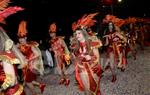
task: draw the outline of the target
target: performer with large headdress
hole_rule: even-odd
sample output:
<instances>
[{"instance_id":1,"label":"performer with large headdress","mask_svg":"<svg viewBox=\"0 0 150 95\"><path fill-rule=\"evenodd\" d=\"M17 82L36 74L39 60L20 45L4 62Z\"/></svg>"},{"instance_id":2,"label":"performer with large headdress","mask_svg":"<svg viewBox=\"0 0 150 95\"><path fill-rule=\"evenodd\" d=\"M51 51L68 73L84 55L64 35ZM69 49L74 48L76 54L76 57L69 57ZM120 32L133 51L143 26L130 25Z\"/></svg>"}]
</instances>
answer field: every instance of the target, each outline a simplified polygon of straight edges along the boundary
<instances>
[{"instance_id":1,"label":"performer with large headdress","mask_svg":"<svg viewBox=\"0 0 150 95\"><path fill-rule=\"evenodd\" d=\"M65 84L66 86L69 85L70 81L67 77L65 73L65 65L69 65L70 63L70 53L66 44L63 38L61 37L56 36L56 34L57 28L56 23L52 23L49 27L49 34L51 38L50 42L51 48L50 50L54 52L54 57L57 64L58 71L59 71L61 75L61 80L60 78L59 84Z\"/></svg>"},{"instance_id":2,"label":"performer with large headdress","mask_svg":"<svg viewBox=\"0 0 150 95\"><path fill-rule=\"evenodd\" d=\"M89 31L92 25L93 26L95 23L97 21L92 19L98 14L96 13L92 13L94 14L85 15L80 19L79 19L77 23L75 21L72 25L72 27L74 34L71 40L70 45L71 43L70 47L72 52L71 53L75 63L75 76L78 83L79 89L84 91L86 95L101 95L100 90L100 80L102 72L101 66L100 63L100 55L98 49L98 48L102 46L102 44L100 40L96 37L93 32Z\"/></svg>"},{"instance_id":3,"label":"performer with large headdress","mask_svg":"<svg viewBox=\"0 0 150 95\"><path fill-rule=\"evenodd\" d=\"M28 42L27 39L27 33L28 33L26 28L27 22L23 20L19 25L18 34L17 34L19 38L19 42L18 47L25 58L26 61L27 59L27 63L26 63L23 65L19 67L23 69L23 76L25 84L29 87L33 94L37 93L35 92L34 91L34 85L40 86L39 87L41 91L41 93L43 93L45 86L45 84L40 83L36 81L36 79L37 75L35 71L39 72L42 76L44 71L44 70L42 58L40 50L38 47L38 43L34 42Z\"/></svg>"},{"instance_id":4,"label":"performer with large headdress","mask_svg":"<svg viewBox=\"0 0 150 95\"><path fill-rule=\"evenodd\" d=\"M117 63L117 67L121 69L123 71L124 71L126 64L125 48L125 46L124 46L127 41L126 41L127 39L126 38L121 32L120 27L126 22L122 19L120 19L115 16L111 15L106 15L106 16L103 21L108 24L108 27L106 31L107 32L105 36L103 37L106 38L105 45L106 47L107 45L107 55L106 68L107 70L107 67L110 67L112 74L112 82L115 82L116 78L115 72L115 68L114 70L116 64L114 63ZM119 61L119 62L117 61L118 59Z\"/></svg>"},{"instance_id":5,"label":"performer with large headdress","mask_svg":"<svg viewBox=\"0 0 150 95\"><path fill-rule=\"evenodd\" d=\"M18 64L22 64L22 60L23 60L20 56L19 58L20 53L19 52L15 46L13 42L8 36L5 32L1 26L0 29L0 45L1 43L0 48L0 87L1 85L0 91L1 89L0 95L25 95L23 86L18 82L17 72L16 65ZM10 3L10 0L1 0L0 3L0 23L6 24L5 23L5 18L6 18L11 15L19 11L23 10L23 8L15 6L13 7L8 7L8 3Z\"/></svg>"},{"instance_id":6,"label":"performer with large headdress","mask_svg":"<svg viewBox=\"0 0 150 95\"><path fill-rule=\"evenodd\" d=\"M5 51L1 52L0 53L0 83L2 91L1 95L25 95L23 88L23 86L19 84L17 77L17 73L16 64L20 64L20 61L11 50L14 44L12 40L11 39L7 39L4 44Z\"/></svg>"}]
</instances>

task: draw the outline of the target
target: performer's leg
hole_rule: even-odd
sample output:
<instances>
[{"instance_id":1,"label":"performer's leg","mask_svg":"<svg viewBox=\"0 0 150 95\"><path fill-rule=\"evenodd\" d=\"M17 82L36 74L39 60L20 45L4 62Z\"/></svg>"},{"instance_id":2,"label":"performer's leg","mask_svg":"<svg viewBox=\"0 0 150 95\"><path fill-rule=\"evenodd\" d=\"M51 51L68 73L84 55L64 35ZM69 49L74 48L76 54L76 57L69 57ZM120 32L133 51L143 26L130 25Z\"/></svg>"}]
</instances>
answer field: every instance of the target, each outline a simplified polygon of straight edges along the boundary
<instances>
[{"instance_id":1,"label":"performer's leg","mask_svg":"<svg viewBox=\"0 0 150 95\"><path fill-rule=\"evenodd\" d=\"M32 94L33 95L37 95L37 92L36 92L32 83L26 83L27 87L28 87Z\"/></svg>"},{"instance_id":2,"label":"performer's leg","mask_svg":"<svg viewBox=\"0 0 150 95\"><path fill-rule=\"evenodd\" d=\"M42 94L44 90L46 85L42 83L40 83L36 81L32 81L32 84L37 86L41 89L40 90Z\"/></svg>"},{"instance_id":3,"label":"performer's leg","mask_svg":"<svg viewBox=\"0 0 150 95\"><path fill-rule=\"evenodd\" d=\"M110 81L115 82L116 80L115 67L115 57L112 51L110 54L110 69L112 73L112 80Z\"/></svg>"},{"instance_id":4,"label":"performer's leg","mask_svg":"<svg viewBox=\"0 0 150 95\"><path fill-rule=\"evenodd\" d=\"M60 78L59 84L63 84L67 86L69 85L70 81L67 77L67 75L65 73L66 67L65 69L65 64L61 63L57 65L59 66L58 67L60 70L61 80Z\"/></svg>"},{"instance_id":5,"label":"performer's leg","mask_svg":"<svg viewBox=\"0 0 150 95\"><path fill-rule=\"evenodd\" d=\"M92 93L90 91L86 90L85 89L84 95L92 95Z\"/></svg>"},{"instance_id":6,"label":"performer's leg","mask_svg":"<svg viewBox=\"0 0 150 95\"><path fill-rule=\"evenodd\" d=\"M119 56L119 62L117 67L120 68L122 68L122 58L123 54L121 53L117 56Z\"/></svg>"},{"instance_id":7,"label":"performer's leg","mask_svg":"<svg viewBox=\"0 0 150 95\"><path fill-rule=\"evenodd\" d=\"M104 70L106 70L110 68L110 57L111 56L107 55L106 60L104 67Z\"/></svg>"}]
</instances>

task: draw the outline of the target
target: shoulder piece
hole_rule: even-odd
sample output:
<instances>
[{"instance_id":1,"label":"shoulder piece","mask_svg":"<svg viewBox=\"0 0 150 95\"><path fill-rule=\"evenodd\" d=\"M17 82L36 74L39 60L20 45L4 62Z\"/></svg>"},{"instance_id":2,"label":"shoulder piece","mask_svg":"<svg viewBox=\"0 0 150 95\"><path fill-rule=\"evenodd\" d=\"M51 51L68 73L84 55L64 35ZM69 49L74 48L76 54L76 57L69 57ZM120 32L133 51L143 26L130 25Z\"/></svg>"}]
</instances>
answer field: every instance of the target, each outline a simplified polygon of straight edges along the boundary
<instances>
[{"instance_id":1,"label":"shoulder piece","mask_svg":"<svg viewBox=\"0 0 150 95\"><path fill-rule=\"evenodd\" d=\"M11 53L7 53L3 52L5 53L0 53L0 60L4 61L11 64L20 64L20 60L15 57L16 56Z\"/></svg>"}]
</instances>

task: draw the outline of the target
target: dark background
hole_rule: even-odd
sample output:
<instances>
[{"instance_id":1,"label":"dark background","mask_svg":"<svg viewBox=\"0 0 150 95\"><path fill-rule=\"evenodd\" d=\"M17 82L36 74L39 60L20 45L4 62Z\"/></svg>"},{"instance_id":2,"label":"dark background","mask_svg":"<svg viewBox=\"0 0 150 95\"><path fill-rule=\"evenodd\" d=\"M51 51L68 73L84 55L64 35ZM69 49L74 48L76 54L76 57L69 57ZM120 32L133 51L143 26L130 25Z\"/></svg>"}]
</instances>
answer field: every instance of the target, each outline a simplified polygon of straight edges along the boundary
<instances>
[{"instance_id":1,"label":"dark background","mask_svg":"<svg viewBox=\"0 0 150 95\"><path fill-rule=\"evenodd\" d=\"M99 14L96 18L97 21L96 26L98 30L96 30L97 32L101 28L99 25L100 22L104 16L104 15L112 13L110 5L106 4L106 1L105 3L103 2L102 4L102 0L11 0L13 1L9 4L13 6L16 5L25 8L25 10L21 12L19 12L11 16L10 16L6 19L7 25L3 25L4 27L7 31L10 37L16 41L17 41L17 37L16 34L18 29L18 25L21 20L27 20L28 24L27 23L28 35L28 39L31 40L37 40L44 39L48 37L48 25L53 22L57 22L58 30L57 34L60 35L68 37L73 34L72 33L71 26L72 22L76 21L82 16L86 13L90 13L99 12ZM128 16L145 17L149 17L150 15L150 9L149 5L148 0L124 0L120 3L114 0L113 7L113 14L121 18L127 18Z\"/></svg>"}]
</instances>

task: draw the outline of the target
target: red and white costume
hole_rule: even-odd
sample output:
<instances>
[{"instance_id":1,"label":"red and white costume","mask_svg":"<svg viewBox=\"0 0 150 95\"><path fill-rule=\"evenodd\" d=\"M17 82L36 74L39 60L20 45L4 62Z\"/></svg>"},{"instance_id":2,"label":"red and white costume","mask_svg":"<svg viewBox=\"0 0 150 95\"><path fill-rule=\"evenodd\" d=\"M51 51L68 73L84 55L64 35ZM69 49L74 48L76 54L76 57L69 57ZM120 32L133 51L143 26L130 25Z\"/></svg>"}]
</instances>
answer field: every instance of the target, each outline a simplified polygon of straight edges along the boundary
<instances>
[{"instance_id":1,"label":"red and white costume","mask_svg":"<svg viewBox=\"0 0 150 95\"><path fill-rule=\"evenodd\" d=\"M25 95L23 86L18 83L16 79L16 81L14 85L12 82L12 78L11 74L7 73L4 72L4 66L2 65L6 64L10 64L13 65L14 68L13 68L15 72L16 76L17 79L17 74L16 70L17 72L16 68L16 64L18 64L18 60L13 53L1 52L0 55L0 61L1 59L0 66L0 84L3 90L2 91L1 95Z\"/></svg>"}]
</instances>

